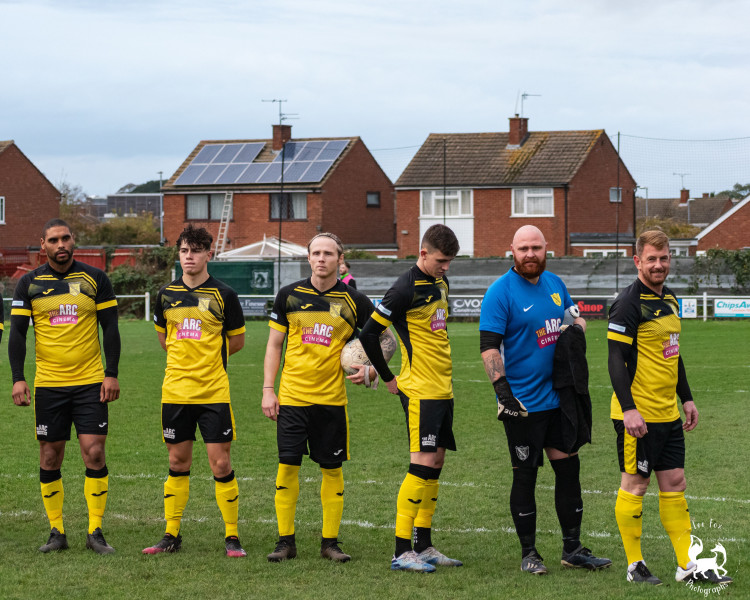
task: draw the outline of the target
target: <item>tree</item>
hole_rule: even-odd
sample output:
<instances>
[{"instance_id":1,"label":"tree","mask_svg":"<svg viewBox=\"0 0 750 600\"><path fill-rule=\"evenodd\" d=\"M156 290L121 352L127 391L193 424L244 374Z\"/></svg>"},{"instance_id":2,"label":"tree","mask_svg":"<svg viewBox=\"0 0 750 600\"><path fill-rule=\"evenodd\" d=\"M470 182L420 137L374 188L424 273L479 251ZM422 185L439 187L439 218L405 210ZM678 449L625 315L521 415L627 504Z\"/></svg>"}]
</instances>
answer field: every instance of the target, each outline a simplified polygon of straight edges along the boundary
<instances>
[{"instance_id":1,"label":"tree","mask_svg":"<svg viewBox=\"0 0 750 600\"><path fill-rule=\"evenodd\" d=\"M135 186L126 193L160 193L160 180L152 180Z\"/></svg>"},{"instance_id":2,"label":"tree","mask_svg":"<svg viewBox=\"0 0 750 600\"><path fill-rule=\"evenodd\" d=\"M729 198L734 199L743 199L750 194L750 183L742 185L743 184L736 183L732 190L727 190L719 193L722 194L726 194Z\"/></svg>"},{"instance_id":3,"label":"tree","mask_svg":"<svg viewBox=\"0 0 750 600\"><path fill-rule=\"evenodd\" d=\"M658 228L664 231L669 238L692 238L700 232L701 228L678 221L672 217L646 217L637 219L636 228L636 237L645 231Z\"/></svg>"}]
</instances>

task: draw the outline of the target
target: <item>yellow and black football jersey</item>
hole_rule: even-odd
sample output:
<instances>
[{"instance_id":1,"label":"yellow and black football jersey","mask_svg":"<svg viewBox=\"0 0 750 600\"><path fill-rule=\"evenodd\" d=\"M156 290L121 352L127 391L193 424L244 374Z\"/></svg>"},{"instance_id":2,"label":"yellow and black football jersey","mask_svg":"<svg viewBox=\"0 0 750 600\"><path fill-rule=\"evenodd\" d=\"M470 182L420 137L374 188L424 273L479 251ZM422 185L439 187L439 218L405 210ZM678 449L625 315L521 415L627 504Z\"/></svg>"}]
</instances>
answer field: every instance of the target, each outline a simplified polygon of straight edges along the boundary
<instances>
[{"instance_id":1,"label":"yellow and black football jersey","mask_svg":"<svg viewBox=\"0 0 750 600\"><path fill-rule=\"evenodd\" d=\"M118 305L111 283L103 271L74 260L67 273L59 273L46 264L24 275L17 285L11 310L11 316L31 317L34 324L36 356L36 368L35 387L61 387L91 384L103 381L104 375L100 349L98 312Z\"/></svg>"},{"instance_id":2,"label":"yellow and black football jersey","mask_svg":"<svg viewBox=\"0 0 750 600\"><path fill-rule=\"evenodd\" d=\"M192 289L186 286L181 278L162 288L157 295L154 318L156 331L166 334L167 362L162 390L162 403L201 404L230 402L229 382L226 371L227 361L227 337L245 334L245 321L236 291L211 276L202 285Z\"/></svg>"},{"instance_id":3,"label":"yellow and black football jersey","mask_svg":"<svg viewBox=\"0 0 750 600\"><path fill-rule=\"evenodd\" d=\"M280 404L302 406L311 404L346 405L345 375L340 363L340 355L345 344L368 319L373 310L372 302L363 294L338 280L332 288L322 292L315 289L309 278L282 288L276 297L268 326L288 335L278 398Z\"/></svg>"},{"instance_id":4,"label":"yellow and black football jersey","mask_svg":"<svg viewBox=\"0 0 750 600\"><path fill-rule=\"evenodd\" d=\"M399 390L411 399L453 399L451 350L446 326L449 286L446 278L434 278L424 273L415 265L402 275L388 291L374 313L373 318L386 328L393 324L400 341L402 363L398 381Z\"/></svg>"},{"instance_id":5,"label":"yellow and black football jersey","mask_svg":"<svg viewBox=\"0 0 750 600\"><path fill-rule=\"evenodd\" d=\"M646 422L670 422L680 418L676 397L678 378L679 342L681 327L678 302L671 290L664 286L661 297L638 279L620 294L610 308L607 338L611 341L627 344L630 348L626 355L627 368L631 383L631 391L636 407ZM620 420L624 417L617 396L613 393L611 401L611 418Z\"/></svg>"}]
</instances>

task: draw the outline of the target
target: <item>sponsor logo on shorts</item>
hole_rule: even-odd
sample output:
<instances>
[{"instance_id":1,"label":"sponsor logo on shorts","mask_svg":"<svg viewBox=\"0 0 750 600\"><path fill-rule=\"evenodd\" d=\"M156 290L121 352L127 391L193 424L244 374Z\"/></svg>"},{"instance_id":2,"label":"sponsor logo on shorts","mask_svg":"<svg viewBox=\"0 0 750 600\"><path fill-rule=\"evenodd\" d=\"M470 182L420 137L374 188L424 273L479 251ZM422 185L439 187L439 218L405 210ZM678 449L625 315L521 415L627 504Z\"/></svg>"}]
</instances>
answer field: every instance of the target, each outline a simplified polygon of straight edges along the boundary
<instances>
[{"instance_id":1,"label":"sponsor logo on shorts","mask_svg":"<svg viewBox=\"0 0 750 600\"><path fill-rule=\"evenodd\" d=\"M516 446L515 448L517 456L519 460L524 461L528 459L529 455L529 446Z\"/></svg>"},{"instance_id":2,"label":"sponsor logo on shorts","mask_svg":"<svg viewBox=\"0 0 750 600\"><path fill-rule=\"evenodd\" d=\"M422 438L421 443L422 446L426 446L435 447L436 445L437 440L436 439L436 435L432 434L428 434L427 436Z\"/></svg>"},{"instance_id":3,"label":"sponsor logo on shorts","mask_svg":"<svg viewBox=\"0 0 750 600\"><path fill-rule=\"evenodd\" d=\"M670 334L668 341L663 342L663 356L665 359L672 358L679 355L679 333Z\"/></svg>"},{"instance_id":4,"label":"sponsor logo on shorts","mask_svg":"<svg viewBox=\"0 0 750 600\"><path fill-rule=\"evenodd\" d=\"M340 449L335 452L332 453L334 454L332 455L337 456L343 452L343 449Z\"/></svg>"},{"instance_id":5,"label":"sponsor logo on shorts","mask_svg":"<svg viewBox=\"0 0 750 600\"><path fill-rule=\"evenodd\" d=\"M648 460L641 460L637 461L637 470L640 471L644 472L648 472L649 465Z\"/></svg>"},{"instance_id":6,"label":"sponsor logo on shorts","mask_svg":"<svg viewBox=\"0 0 750 600\"><path fill-rule=\"evenodd\" d=\"M229 429L223 432L222 434L226 436L227 435L229 435L232 431L232 430L230 427Z\"/></svg>"},{"instance_id":7,"label":"sponsor logo on shorts","mask_svg":"<svg viewBox=\"0 0 750 600\"><path fill-rule=\"evenodd\" d=\"M315 323L315 325L311 327L303 327L301 333L302 343L307 344L315 344L322 345L327 347L330 346L334 327L324 323Z\"/></svg>"},{"instance_id":8,"label":"sponsor logo on shorts","mask_svg":"<svg viewBox=\"0 0 750 600\"><path fill-rule=\"evenodd\" d=\"M103 428L107 426L107 422L102 422L104 423L99 424L99 428Z\"/></svg>"},{"instance_id":9,"label":"sponsor logo on shorts","mask_svg":"<svg viewBox=\"0 0 750 600\"><path fill-rule=\"evenodd\" d=\"M175 429L171 428L164 428L163 431L163 437L166 439L175 439L176 435L175 433Z\"/></svg>"},{"instance_id":10,"label":"sponsor logo on shorts","mask_svg":"<svg viewBox=\"0 0 750 600\"><path fill-rule=\"evenodd\" d=\"M58 310L52 310L49 312L50 324L52 325L77 324L78 320L77 310L79 306L76 304L60 304Z\"/></svg>"},{"instance_id":11,"label":"sponsor logo on shorts","mask_svg":"<svg viewBox=\"0 0 750 600\"><path fill-rule=\"evenodd\" d=\"M202 320L193 318L185 318L182 323L177 325L177 333L176 337L178 340L187 339L200 340L202 333Z\"/></svg>"},{"instance_id":12,"label":"sponsor logo on shorts","mask_svg":"<svg viewBox=\"0 0 750 600\"><path fill-rule=\"evenodd\" d=\"M446 328L446 311L442 308L438 308L433 315L430 326L432 331L445 330Z\"/></svg>"},{"instance_id":13,"label":"sponsor logo on shorts","mask_svg":"<svg viewBox=\"0 0 750 600\"><path fill-rule=\"evenodd\" d=\"M46 437L48 433L48 426L43 424L41 424L36 426L36 432L37 436L41 436Z\"/></svg>"}]
</instances>

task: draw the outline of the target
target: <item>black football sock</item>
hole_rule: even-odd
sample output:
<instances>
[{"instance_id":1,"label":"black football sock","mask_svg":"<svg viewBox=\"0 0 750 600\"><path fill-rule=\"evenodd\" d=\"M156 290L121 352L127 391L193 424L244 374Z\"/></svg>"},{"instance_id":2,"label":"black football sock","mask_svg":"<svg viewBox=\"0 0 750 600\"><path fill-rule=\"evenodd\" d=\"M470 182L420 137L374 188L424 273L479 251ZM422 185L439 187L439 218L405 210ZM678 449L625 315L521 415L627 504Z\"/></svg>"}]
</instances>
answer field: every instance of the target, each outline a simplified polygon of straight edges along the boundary
<instances>
[{"instance_id":1,"label":"black football sock","mask_svg":"<svg viewBox=\"0 0 750 600\"><path fill-rule=\"evenodd\" d=\"M535 550L536 518L535 489L538 468L514 468L510 499L510 507L517 534L521 545L522 557L526 556L530 551Z\"/></svg>"},{"instance_id":2,"label":"black football sock","mask_svg":"<svg viewBox=\"0 0 750 600\"><path fill-rule=\"evenodd\" d=\"M562 532L563 544L563 552L569 553L577 549L580 545L580 534L583 511L579 473L580 473L580 462L577 454L566 458L549 461L555 473L555 506Z\"/></svg>"}]
</instances>

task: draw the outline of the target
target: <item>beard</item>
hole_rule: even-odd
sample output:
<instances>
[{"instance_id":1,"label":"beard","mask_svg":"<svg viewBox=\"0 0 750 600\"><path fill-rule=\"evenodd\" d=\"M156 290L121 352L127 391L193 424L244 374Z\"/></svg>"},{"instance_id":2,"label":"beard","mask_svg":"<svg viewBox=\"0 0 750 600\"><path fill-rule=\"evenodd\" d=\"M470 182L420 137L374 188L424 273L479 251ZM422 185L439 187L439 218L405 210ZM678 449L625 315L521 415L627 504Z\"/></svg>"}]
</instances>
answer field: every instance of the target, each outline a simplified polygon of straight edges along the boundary
<instances>
[{"instance_id":1,"label":"beard","mask_svg":"<svg viewBox=\"0 0 750 600\"><path fill-rule=\"evenodd\" d=\"M64 265L66 263L70 260L72 256L72 252L65 252L59 255L56 249L53 253L47 252L48 260L60 265Z\"/></svg>"},{"instance_id":2,"label":"beard","mask_svg":"<svg viewBox=\"0 0 750 600\"><path fill-rule=\"evenodd\" d=\"M518 274L527 279L534 279L540 276L546 270L546 256L540 261L533 259L530 260L526 259L522 262L514 257L515 269Z\"/></svg>"}]
</instances>

